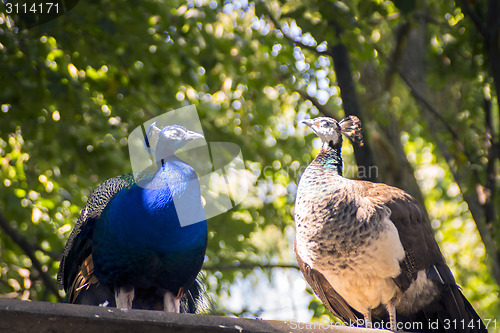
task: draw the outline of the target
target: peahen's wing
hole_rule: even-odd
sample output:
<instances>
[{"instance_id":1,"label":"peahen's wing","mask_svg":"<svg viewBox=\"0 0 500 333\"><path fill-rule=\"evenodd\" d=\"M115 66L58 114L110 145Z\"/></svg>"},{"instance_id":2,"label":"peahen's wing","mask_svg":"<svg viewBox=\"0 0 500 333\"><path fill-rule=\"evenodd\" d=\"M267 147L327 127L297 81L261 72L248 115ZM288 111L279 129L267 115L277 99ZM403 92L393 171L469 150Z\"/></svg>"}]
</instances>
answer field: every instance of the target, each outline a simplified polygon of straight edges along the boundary
<instances>
[{"instance_id":1,"label":"peahen's wing","mask_svg":"<svg viewBox=\"0 0 500 333\"><path fill-rule=\"evenodd\" d=\"M134 184L134 177L130 174L108 179L97 187L90 197L82 211L80 216L67 242L61 261L58 274L58 280L60 287L66 291L68 295L68 299L75 299L78 293L86 283L89 283L93 275L92 250L92 237L95 224L99 218L103 210L116 193L120 191L124 188Z\"/></svg>"},{"instance_id":2,"label":"peahen's wing","mask_svg":"<svg viewBox=\"0 0 500 333\"><path fill-rule=\"evenodd\" d=\"M432 269L432 267L446 266L445 260L433 235L431 227L425 212L417 200L402 190L383 184L377 183L363 182L365 190L365 196L388 208L391 212L390 219L394 224L398 231L399 237L405 251L405 256L404 260L400 265L402 271L400 276L393 279L400 289L405 291L416 278L418 271ZM454 283L453 277L448 269L443 271L443 278L449 283Z\"/></svg>"},{"instance_id":3,"label":"peahen's wing","mask_svg":"<svg viewBox=\"0 0 500 333\"><path fill-rule=\"evenodd\" d=\"M416 280L419 272L425 272L425 277L436 285L439 290L437 299L430 304L421 309L416 309L408 316L408 320L413 322L421 321L425 324L431 322L440 322L440 327L446 327L448 322L458 322L473 323L472 327L465 327L463 332L487 332L486 328L473 308L460 291L435 239L427 216L424 210L417 200L402 190L386 185L365 182L366 191L365 195L375 199L380 203L390 209L391 213L390 219L397 228L401 242L405 251L405 258L400 264L401 274L393 279L397 286L405 293L412 284L416 285ZM404 316L399 316L400 320L404 320Z\"/></svg>"},{"instance_id":4,"label":"peahen's wing","mask_svg":"<svg viewBox=\"0 0 500 333\"><path fill-rule=\"evenodd\" d=\"M300 257L296 251L296 257L301 271L307 282L315 293L321 300L326 307L337 317L349 325L355 325L359 319L363 319L362 314L355 310L350 306L347 303L334 289L322 274L318 271L312 268L300 258Z\"/></svg>"}]
</instances>

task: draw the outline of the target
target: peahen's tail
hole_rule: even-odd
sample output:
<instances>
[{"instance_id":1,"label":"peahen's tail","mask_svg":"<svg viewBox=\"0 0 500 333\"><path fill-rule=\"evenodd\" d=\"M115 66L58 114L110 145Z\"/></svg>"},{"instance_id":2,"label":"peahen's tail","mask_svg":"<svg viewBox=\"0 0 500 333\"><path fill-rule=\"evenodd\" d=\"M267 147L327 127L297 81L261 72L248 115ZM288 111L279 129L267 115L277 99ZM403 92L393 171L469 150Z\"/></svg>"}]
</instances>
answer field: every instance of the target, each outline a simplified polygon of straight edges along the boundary
<instances>
[{"instance_id":1,"label":"peahen's tail","mask_svg":"<svg viewBox=\"0 0 500 333\"><path fill-rule=\"evenodd\" d=\"M457 285L447 284L443 286L441 297L431 304L427 306L421 311L410 318L408 318L412 323L414 331L438 333L488 333L487 328L472 306L464 296ZM410 325L408 331L412 330ZM418 327L414 324L418 322Z\"/></svg>"}]
</instances>

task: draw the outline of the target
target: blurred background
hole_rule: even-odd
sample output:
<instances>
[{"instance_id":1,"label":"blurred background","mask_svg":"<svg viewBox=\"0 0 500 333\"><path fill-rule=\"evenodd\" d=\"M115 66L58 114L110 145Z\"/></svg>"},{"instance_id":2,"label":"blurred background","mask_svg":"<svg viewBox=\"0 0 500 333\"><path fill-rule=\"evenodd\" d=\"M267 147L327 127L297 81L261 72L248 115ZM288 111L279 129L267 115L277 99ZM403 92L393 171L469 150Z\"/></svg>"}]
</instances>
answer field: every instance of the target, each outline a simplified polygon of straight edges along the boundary
<instances>
[{"instance_id":1,"label":"blurred background","mask_svg":"<svg viewBox=\"0 0 500 333\"><path fill-rule=\"evenodd\" d=\"M29 29L0 2L0 297L58 302L65 298L55 279L63 246L91 191L105 179L131 171L127 142L130 131L155 116L191 104L196 106L208 142L231 142L241 146L249 176L250 193L245 201L232 210L209 220L209 242L204 269L207 287L214 304L211 313L241 317L306 321L330 320L330 314L305 284L292 252L294 233L293 210L298 178L319 150L320 141L296 121L309 117L330 116L339 120L347 114L357 115L364 124L365 146L360 148L344 142L345 176L384 182L405 189L425 205L437 240L463 292L484 319L500 320L499 288L500 278L499 166L500 4L494 0L437 1L395 0L353 0L249 1L89 0L80 2L61 17Z\"/></svg>"}]
</instances>

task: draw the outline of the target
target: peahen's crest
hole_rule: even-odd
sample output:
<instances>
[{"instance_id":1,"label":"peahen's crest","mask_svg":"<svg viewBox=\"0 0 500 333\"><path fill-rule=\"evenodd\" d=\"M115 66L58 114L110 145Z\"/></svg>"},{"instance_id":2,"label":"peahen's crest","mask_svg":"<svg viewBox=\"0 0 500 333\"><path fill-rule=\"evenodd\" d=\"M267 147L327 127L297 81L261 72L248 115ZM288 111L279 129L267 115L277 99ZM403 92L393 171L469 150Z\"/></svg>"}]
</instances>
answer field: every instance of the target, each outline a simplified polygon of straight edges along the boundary
<instances>
[{"instance_id":1,"label":"peahen's crest","mask_svg":"<svg viewBox=\"0 0 500 333\"><path fill-rule=\"evenodd\" d=\"M339 122L340 127L342 133L346 135L350 140L357 143L361 146L363 146L363 137L362 132L361 121L355 116L350 115Z\"/></svg>"}]
</instances>

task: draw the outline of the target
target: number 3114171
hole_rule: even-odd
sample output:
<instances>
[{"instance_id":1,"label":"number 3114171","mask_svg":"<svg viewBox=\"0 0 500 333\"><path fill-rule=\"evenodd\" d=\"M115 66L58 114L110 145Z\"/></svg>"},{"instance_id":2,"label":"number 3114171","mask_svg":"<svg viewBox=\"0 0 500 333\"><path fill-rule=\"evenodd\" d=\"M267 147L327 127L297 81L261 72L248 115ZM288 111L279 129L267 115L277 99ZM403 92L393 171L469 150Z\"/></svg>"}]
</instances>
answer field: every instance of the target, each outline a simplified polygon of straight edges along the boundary
<instances>
[{"instance_id":1,"label":"number 3114171","mask_svg":"<svg viewBox=\"0 0 500 333\"><path fill-rule=\"evenodd\" d=\"M54 13L59 14L59 3L55 2L29 3L15 3L15 4L7 2L5 3L6 9L6 14L47 14Z\"/></svg>"}]
</instances>

